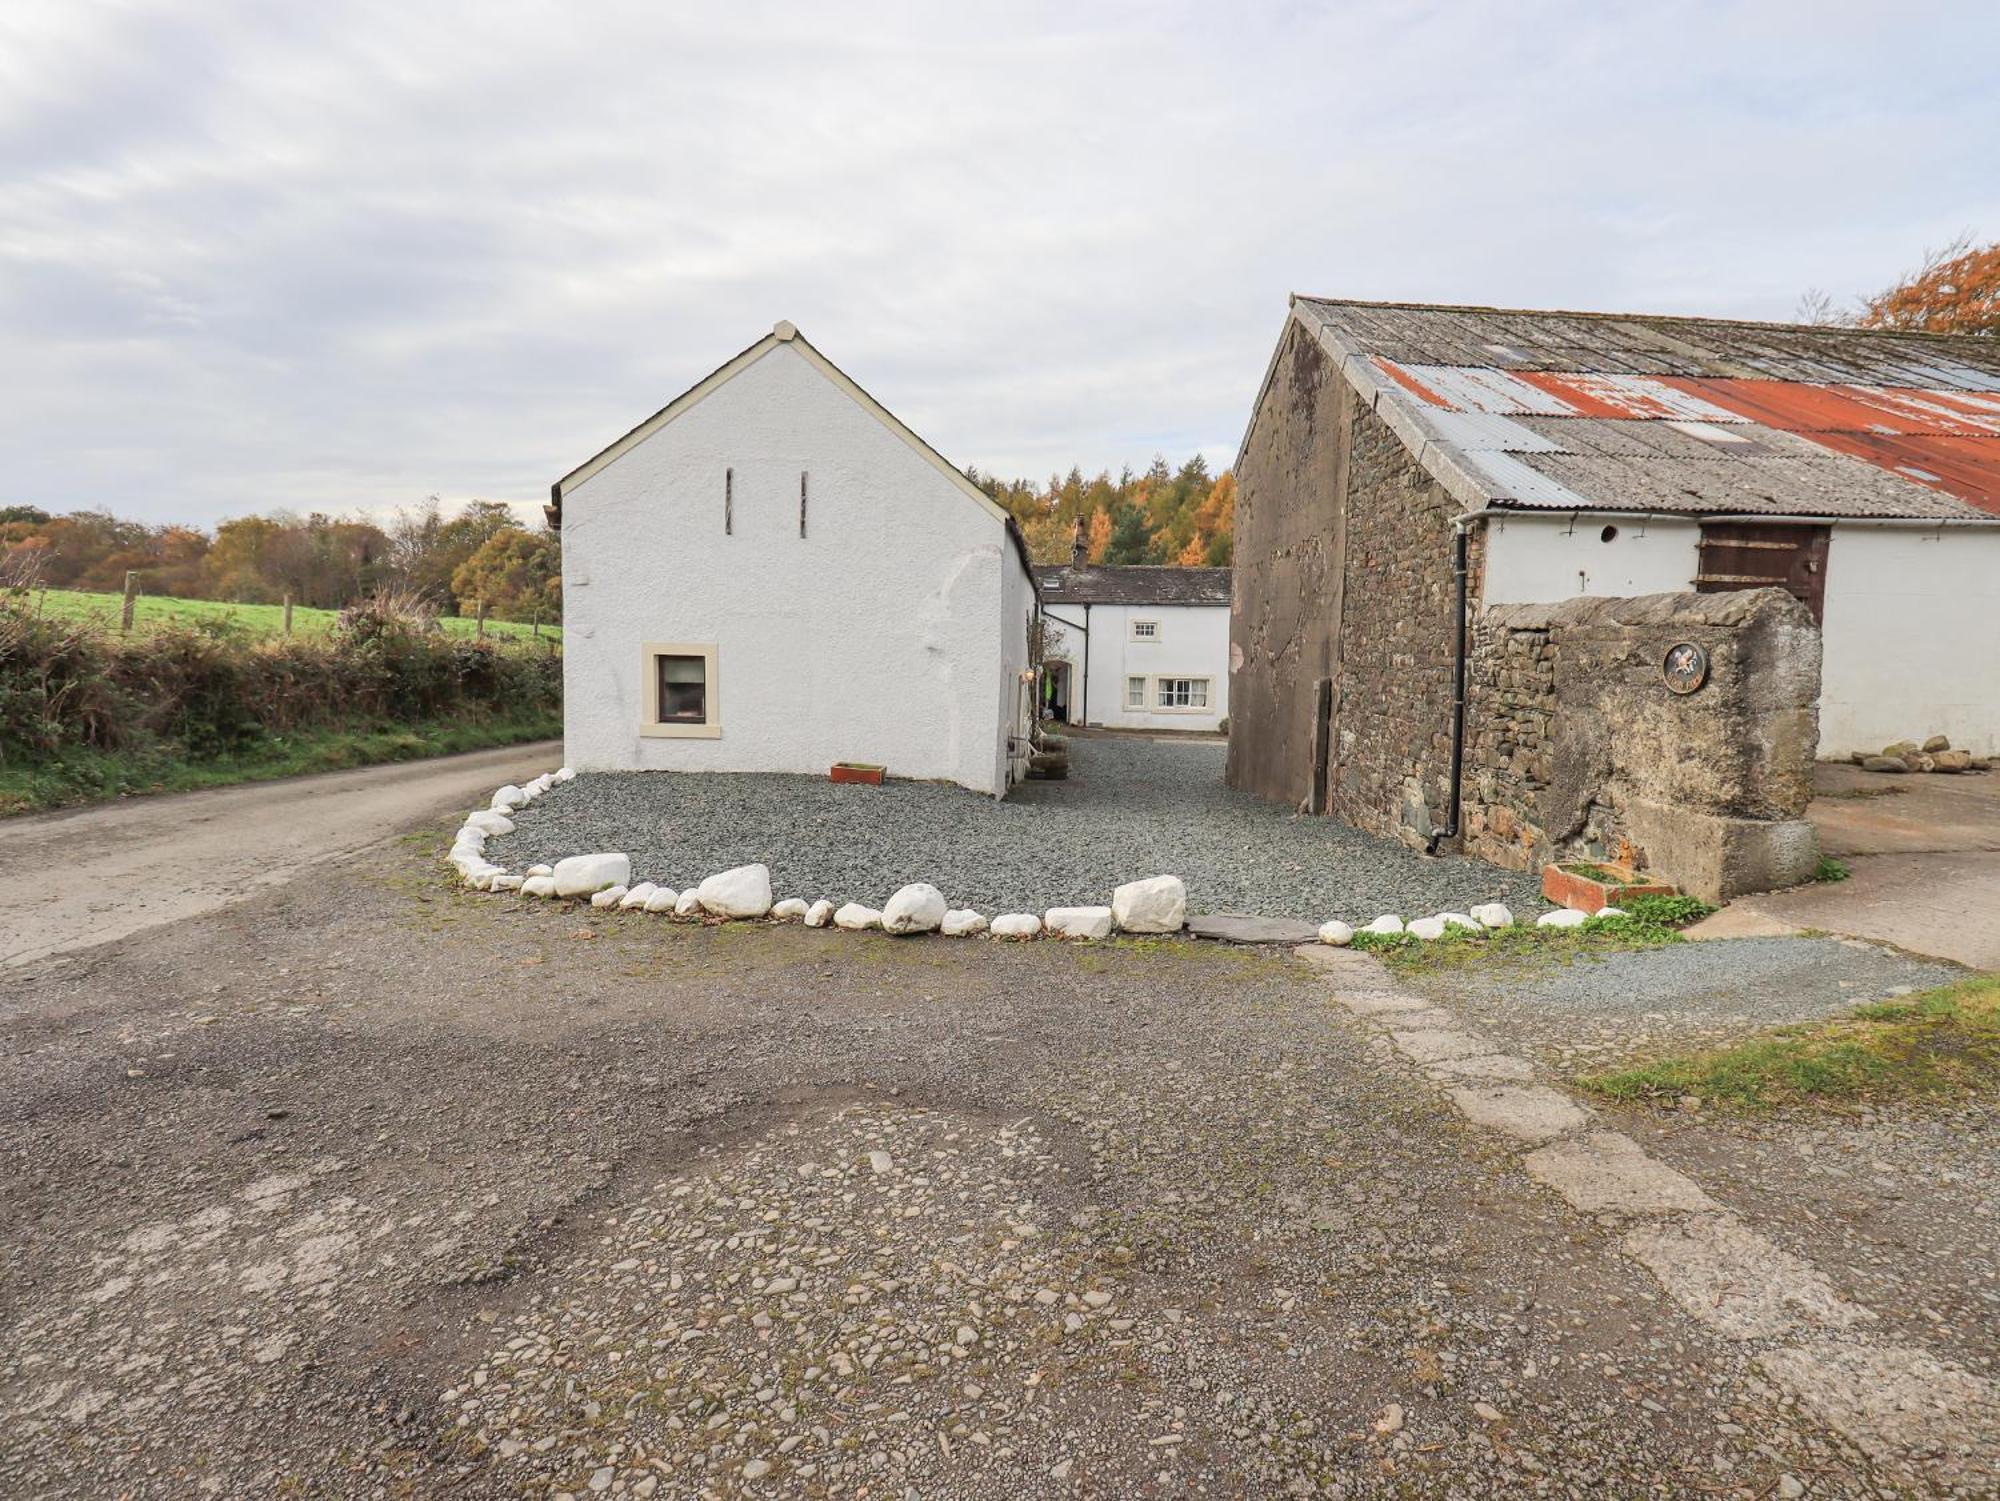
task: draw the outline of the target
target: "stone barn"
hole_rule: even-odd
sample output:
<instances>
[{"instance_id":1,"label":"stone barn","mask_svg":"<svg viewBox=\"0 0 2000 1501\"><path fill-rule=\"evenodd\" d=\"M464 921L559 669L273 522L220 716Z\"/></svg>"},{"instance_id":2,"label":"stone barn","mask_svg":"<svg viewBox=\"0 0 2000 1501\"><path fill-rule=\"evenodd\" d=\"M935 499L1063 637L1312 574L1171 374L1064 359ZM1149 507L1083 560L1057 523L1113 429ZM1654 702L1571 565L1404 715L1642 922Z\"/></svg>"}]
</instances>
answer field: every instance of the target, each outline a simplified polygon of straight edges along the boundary
<instances>
[{"instance_id":1,"label":"stone barn","mask_svg":"<svg viewBox=\"0 0 2000 1501\"><path fill-rule=\"evenodd\" d=\"M2000 346L1977 338L1686 319L1364 303L1294 298L1239 455L1232 630L1230 783L1427 849L1458 848L1517 869L1553 858L1631 856L1711 898L1804 879L1816 859L1804 813L1813 758L1939 735L1978 755L2000 750Z\"/></svg>"}]
</instances>

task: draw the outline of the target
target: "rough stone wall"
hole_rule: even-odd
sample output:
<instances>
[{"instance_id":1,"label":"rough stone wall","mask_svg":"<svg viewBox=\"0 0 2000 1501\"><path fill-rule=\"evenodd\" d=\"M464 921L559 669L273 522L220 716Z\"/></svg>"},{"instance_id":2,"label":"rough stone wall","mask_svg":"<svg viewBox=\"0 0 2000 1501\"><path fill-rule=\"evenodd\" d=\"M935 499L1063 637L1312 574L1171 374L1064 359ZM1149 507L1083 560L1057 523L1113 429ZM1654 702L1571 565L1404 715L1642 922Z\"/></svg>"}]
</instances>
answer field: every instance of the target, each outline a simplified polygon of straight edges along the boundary
<instances>
[{"instance_id":1,"label":"rough stone wall","mask_svg":"<svg viewBox=\"0 0 2000 1501\"><path fill-rule=\"evenodd\" d=\"M1817 852L1804 817L1816 748L1821 646L1808 610L1783 590L1766 589L1712 595L1672 594L1490 607L1476 621L1468 677L1469 707L1462 827L1464 850L1515 870L1563 859L1621 860L1668 875L1685 889L1710 899L1797 882L1810 874ZM1687 697L1669 693L1659 670L1667 649L1680 640L1695 642L1710 653L1709 682Z\"/></svg>"},{"instance_id":2,"label":"rough stone wall","mask_svg":"<svg viewBox=\"0 0 2000 1501\"><path fill-rule=\"evenodd\" d=\"M1342 580L1342 490L1353 395L1315 340L1289 321L1239 469L1234 535L1229 694L1231 731L1226 777L1230 785L1295 806L1309 803L1317 682L1335 673Z\"/></svg>"},{"instance_id":3,"label":"rough stone wall","mask_svg":"<svg viewBox=\"0 0 2000 1501\"><path fill-rule=\"evenodd\" d=\"M1358 408L1352 420L1345 514L1346 555L1327 798L1327 810L1346 823L1421 847L1447 816L1453 689L1454 623L1453 520L1464 509L1423 471L1401 440L1378 416Z\"/></svg>"}]
</instances>

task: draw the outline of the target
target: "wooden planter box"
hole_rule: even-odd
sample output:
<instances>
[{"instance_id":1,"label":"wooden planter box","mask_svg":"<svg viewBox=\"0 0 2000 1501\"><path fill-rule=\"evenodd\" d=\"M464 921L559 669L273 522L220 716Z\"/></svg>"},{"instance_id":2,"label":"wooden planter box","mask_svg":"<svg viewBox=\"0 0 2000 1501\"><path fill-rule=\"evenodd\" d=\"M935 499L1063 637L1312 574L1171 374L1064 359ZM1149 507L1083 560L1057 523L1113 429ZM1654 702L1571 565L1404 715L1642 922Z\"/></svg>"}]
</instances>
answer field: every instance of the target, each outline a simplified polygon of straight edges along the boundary
<instances>
[{"instance_id":1,"label":"wooden planter box","mask_svg":"<svg viewBox=\"0 0 2000 1501\"><path fill-rule=\"evenodd\" d=\"M877 764L843 762L832 765L829 778L836 783L848 783L881 786L884 780L886 767Z\"/></svg>"},{"instance_id":2,"label":"wooden planter box","mask_svg":"<svg viewBox=\"0 0 2000 1501\"><path fill-rule=\"evenodd\" d=\"M1607 906L1619 906L1626 899L1642 896L1679 894L1676 886L1642 877L1627 866L1601 862L1573 862L1568 865L1548 864L1543 867L1542 889L1546 899L1561 906L1595 914Z\"/></svg>"}]
</instances>

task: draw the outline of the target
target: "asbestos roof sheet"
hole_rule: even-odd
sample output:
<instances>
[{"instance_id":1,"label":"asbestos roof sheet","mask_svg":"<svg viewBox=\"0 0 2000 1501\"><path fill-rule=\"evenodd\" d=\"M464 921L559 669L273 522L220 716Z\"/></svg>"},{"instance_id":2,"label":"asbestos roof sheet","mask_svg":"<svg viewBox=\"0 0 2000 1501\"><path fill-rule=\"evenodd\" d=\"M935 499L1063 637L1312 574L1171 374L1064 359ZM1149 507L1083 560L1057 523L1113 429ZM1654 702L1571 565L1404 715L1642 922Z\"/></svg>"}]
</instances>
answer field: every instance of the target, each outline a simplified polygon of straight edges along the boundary
<instances>
[{"instance_id":1,"label":"asbestos roof sheet","mask_svg":"<svg viewBox=\"0 0 2000 1501\"><path fill-rule=\"evenodd\" d=\"M1344 367L1427 466L1469 505L1954 519L2000 518L2000 340L1696 319L1376 304L1297 298L1293 312L1342 358Z\"/></svg>"}]
</instances>

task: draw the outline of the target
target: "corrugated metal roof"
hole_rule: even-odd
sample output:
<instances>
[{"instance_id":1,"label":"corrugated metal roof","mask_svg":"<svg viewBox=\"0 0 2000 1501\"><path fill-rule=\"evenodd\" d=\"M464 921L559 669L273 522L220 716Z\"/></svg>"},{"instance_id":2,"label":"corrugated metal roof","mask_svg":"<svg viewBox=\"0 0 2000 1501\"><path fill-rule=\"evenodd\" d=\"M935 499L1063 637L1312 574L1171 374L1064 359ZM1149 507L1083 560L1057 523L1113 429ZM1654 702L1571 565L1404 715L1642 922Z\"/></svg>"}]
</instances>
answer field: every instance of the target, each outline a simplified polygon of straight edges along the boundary
<instances>
[{"instance_id":1,"label":"corrugated metal roof","mask_svg":"<svg viewBox=\"0 0 2000 1501\"><path fill-rule=\"evenodd\" d=\"M2000 516L2000 340L1681 318L1363 303L1297 298L1294 312L1339 354L1398 432L1467 503L1537 507L1964 519Z\"/></svg>"}]
</instances>

